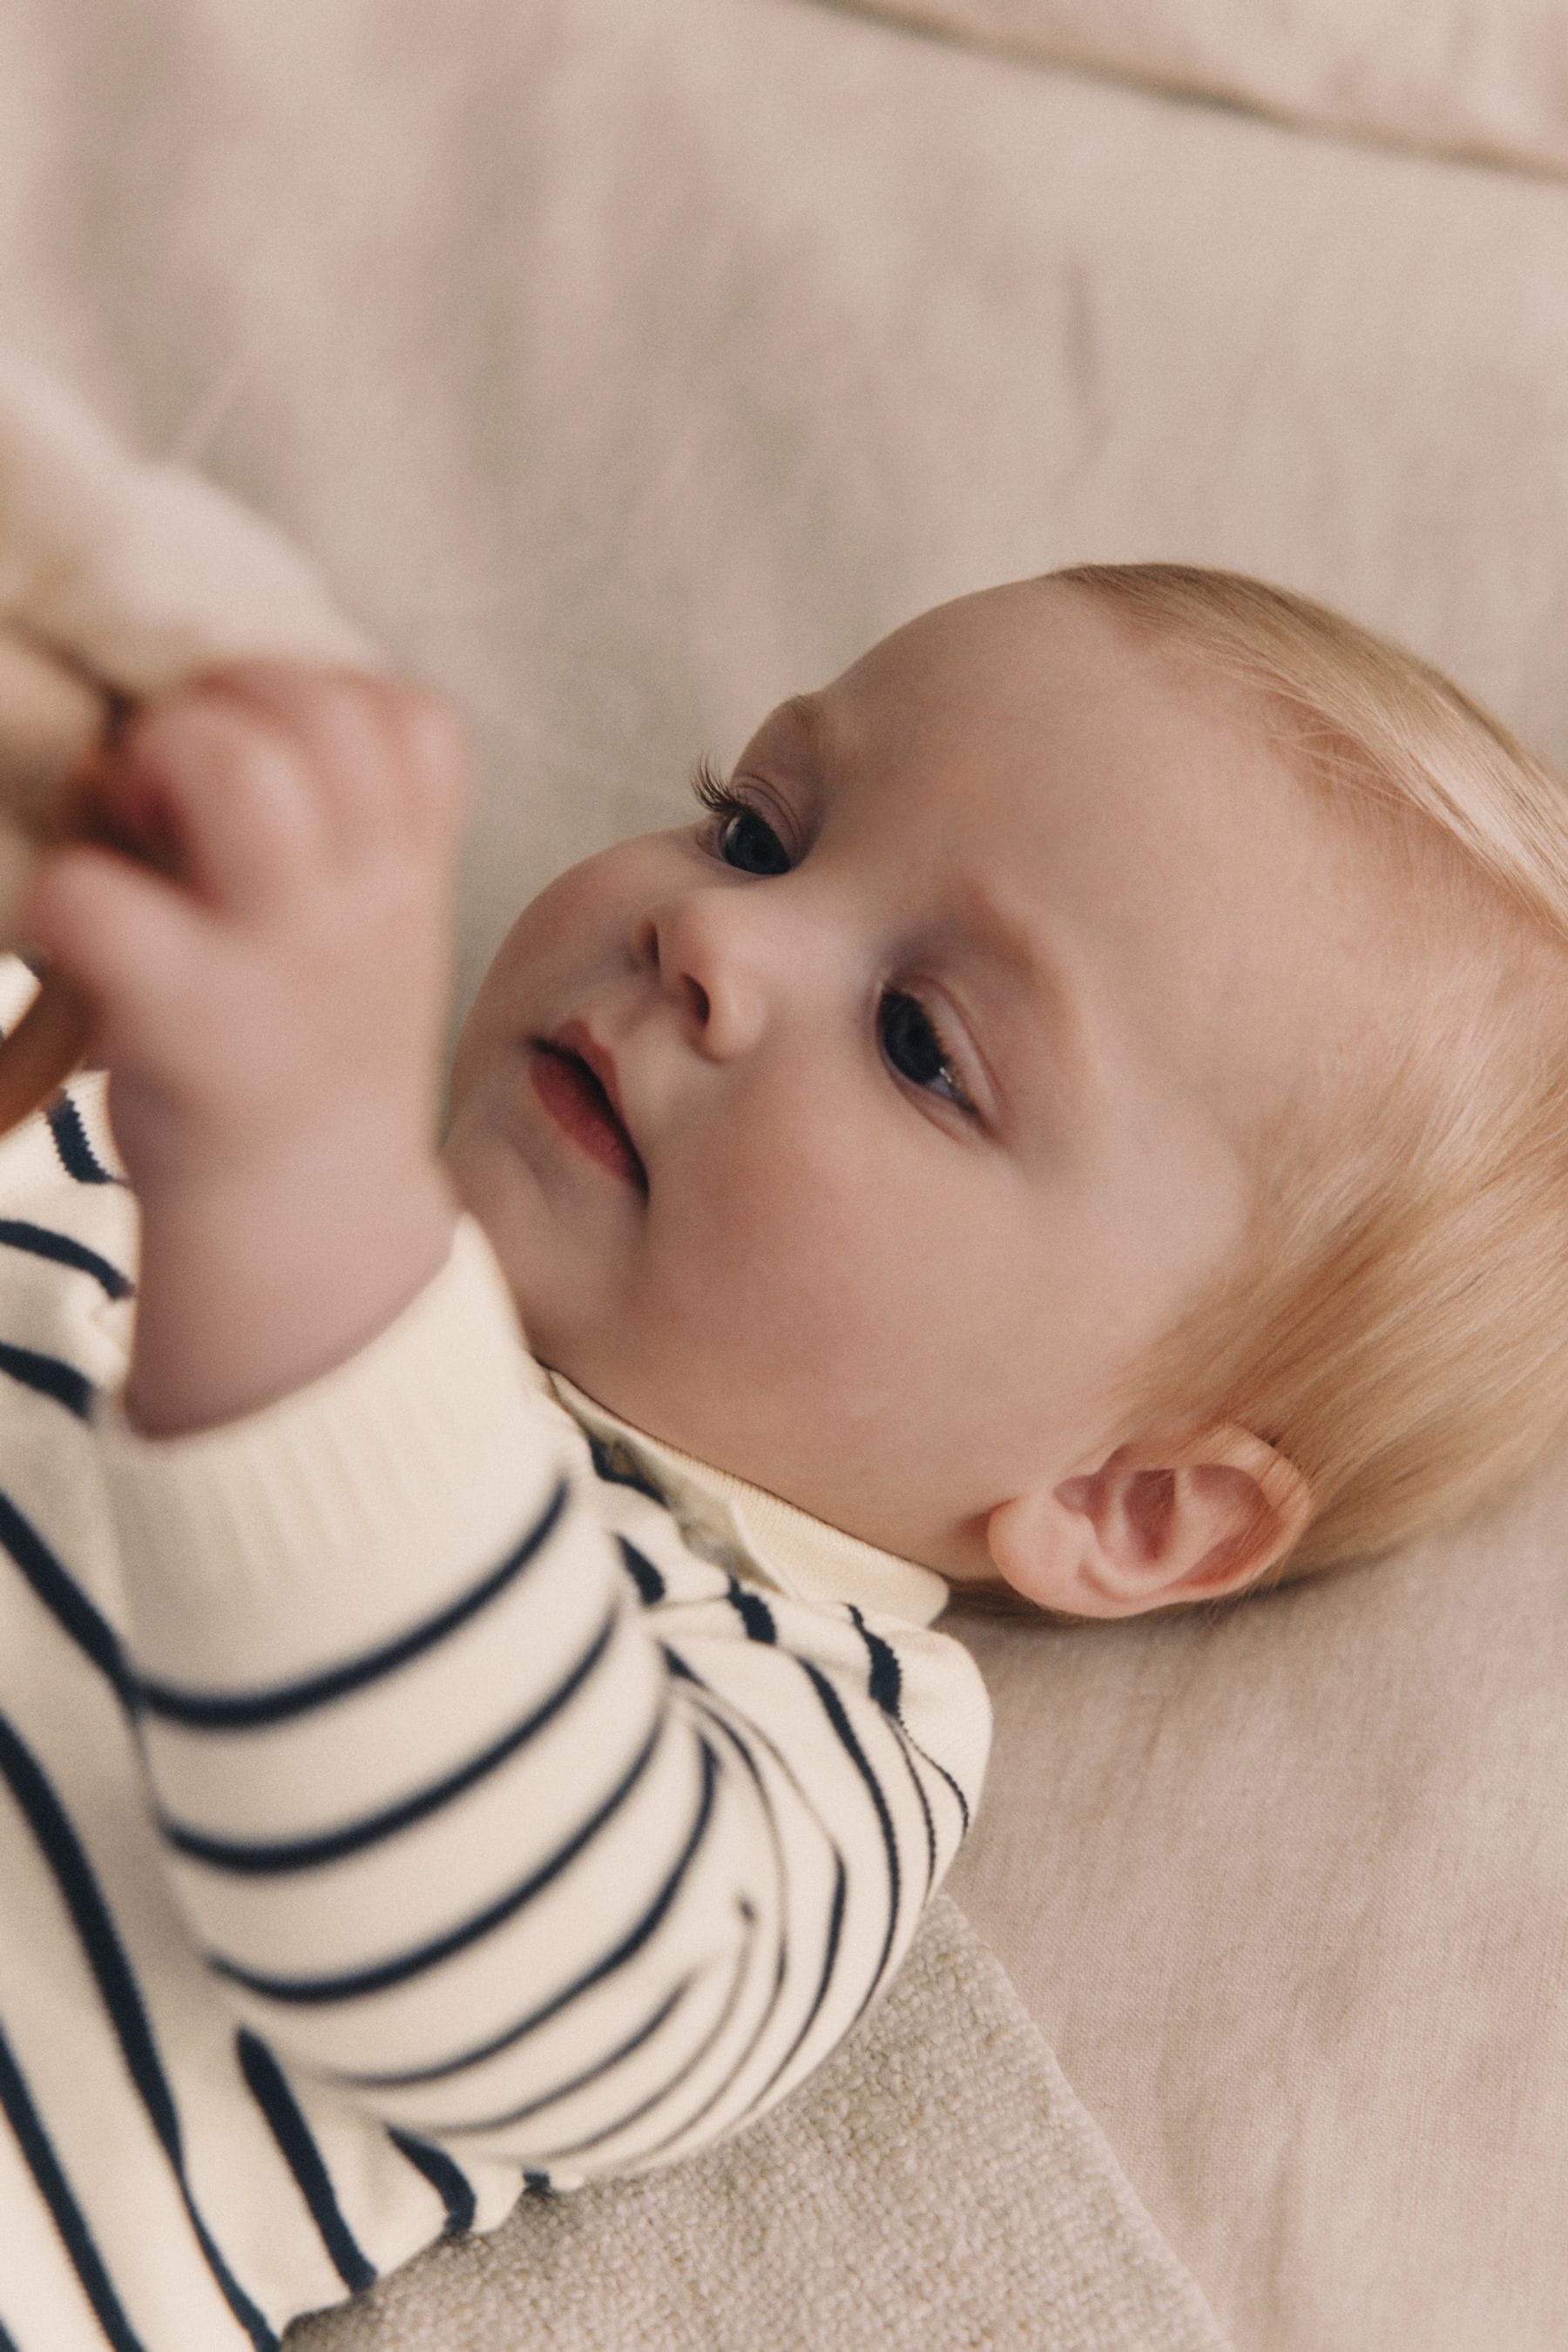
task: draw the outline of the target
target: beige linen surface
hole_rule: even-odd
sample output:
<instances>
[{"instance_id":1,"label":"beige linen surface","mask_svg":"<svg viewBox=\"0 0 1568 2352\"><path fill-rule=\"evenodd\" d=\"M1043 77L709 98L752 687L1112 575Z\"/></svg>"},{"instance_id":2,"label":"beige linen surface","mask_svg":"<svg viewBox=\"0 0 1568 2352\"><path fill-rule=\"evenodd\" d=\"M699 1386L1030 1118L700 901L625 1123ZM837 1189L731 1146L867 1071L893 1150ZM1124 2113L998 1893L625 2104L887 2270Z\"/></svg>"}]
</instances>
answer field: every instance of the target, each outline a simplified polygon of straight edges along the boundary
<instances>
[{"instance_id":1,"label":"beige linen surface","mask_svg":"<svg viewBox=\"0 0 1568 2352\"><path fill-rule=\"evenodd\" d=\"M1560 0L842 0L945 35L979 40L1048 64L1076 66L1241 105L1331 134L1364 137L1396 146L1492 160L1521 169L1568 175L1568 15Z\"/></svg>"},{"instance_id":2,"label":"beige linen surface","mask_svg":"<svg viewBox=\"0 0 1568 2352\"><path fill-rule=\"evenodd\" d=\"M312 550L346 609L470 718L479 781L462 911L465 995L521 899L560 864L622 831L680 820L683 772L702 747L727 757L773 699L825 678L879 631L944 594L1068 561L1160 555L1234 565L1295 584L1408 640L1559 759L1568 754L1568 186L1371 149L942 43L799 0L338 0L8 2L0 14L0 288L7 334L64 370L155 455L195 458ZM1561 2110L1568 1670L1562 1655L1563 1496L1552 1487L1482 1546L1273 1601L1226 1625L1064 1637L987 1628L1001 1748L963 1888L1137 2189L1245 2352L1558 2352L1568 2337L1568 2253L1554 2214L1568 2147Z\"/></svg>"},{"instance_id":3,"label":"beige linen surface","mask_svg":"<svg viewBox=\"0 0 1568 2352\"><path fill-rule=\"evenodd\" d=\"M1242 2344L1525 2352L1568 2343L1561 2227L1568 2049L1568 1459L1510 1506L1462 1534L1332 1583L1289 1588L1224 1620L1021 1637L977 1623L966 1631L999 1703L992 1809L949 1884L998 1953L1113 2146L1136 2152L1138 2185Z\"/></svg>"}]
</instances>

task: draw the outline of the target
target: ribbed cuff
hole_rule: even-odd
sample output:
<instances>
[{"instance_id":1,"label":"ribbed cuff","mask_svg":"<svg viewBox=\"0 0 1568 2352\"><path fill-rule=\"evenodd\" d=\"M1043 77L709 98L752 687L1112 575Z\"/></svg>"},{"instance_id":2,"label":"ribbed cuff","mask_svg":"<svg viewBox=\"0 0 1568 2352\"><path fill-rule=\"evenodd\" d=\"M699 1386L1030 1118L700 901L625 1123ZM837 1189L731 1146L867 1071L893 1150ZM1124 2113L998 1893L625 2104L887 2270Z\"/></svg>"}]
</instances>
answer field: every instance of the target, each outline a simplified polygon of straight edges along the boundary
<instances>
[{"instance_id":1,"label":"ribbed cuff","mask_svg":"<svg viewBox=\"0 0 1568 2352\"><path fill-rule=\"evenodd\" d=\"M401 1630L495 1564L551 1492L566 1459L571 1425L526 1349L510 1295L480 1227L462 1216L444 1268L385 1330L350 1360L254 1414L217 1428L164 1440L144 1437L127 1424L117 1398L101 1405L98 1423L107 1495L121 1541L132 1648L140 1669L159 1678L205 1685L255 1685L300 1673Z\"/></svg>"}]
</instances>

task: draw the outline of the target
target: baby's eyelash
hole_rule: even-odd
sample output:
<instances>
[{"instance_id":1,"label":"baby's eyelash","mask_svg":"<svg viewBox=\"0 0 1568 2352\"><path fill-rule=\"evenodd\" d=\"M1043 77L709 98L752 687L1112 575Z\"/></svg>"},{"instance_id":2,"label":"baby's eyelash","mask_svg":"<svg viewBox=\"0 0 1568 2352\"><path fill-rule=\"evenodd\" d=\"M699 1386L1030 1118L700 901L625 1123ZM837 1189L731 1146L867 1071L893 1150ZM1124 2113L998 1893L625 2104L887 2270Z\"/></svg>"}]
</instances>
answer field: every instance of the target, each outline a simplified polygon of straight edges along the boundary
<instances>
[{"instance_id":1,"label":"baby's eyelash","mask_svg":"<svg viewBox=\"0 0 1568 2352\"><path fill-rule=\"evenodd\" d=\"M742 805L729 789L709 754L703 753L697 762L690 779L691 788L701 805L715 814L731 814Z\"/></svg>"},{"instance_id":2,"label":"baby's eyelash","mask_svg":"<svg viewBox=\"0 0 1568 2352\"><path fill-rule=\"evenodd\" d=\"M723 782L706 755L698 763L690 781L697 798L709 814L709 821L699 829L699 841L707 851L738 871L758 877L775 877L790 870L794 858L776 819Z\"/></svg>"}]
</instances>

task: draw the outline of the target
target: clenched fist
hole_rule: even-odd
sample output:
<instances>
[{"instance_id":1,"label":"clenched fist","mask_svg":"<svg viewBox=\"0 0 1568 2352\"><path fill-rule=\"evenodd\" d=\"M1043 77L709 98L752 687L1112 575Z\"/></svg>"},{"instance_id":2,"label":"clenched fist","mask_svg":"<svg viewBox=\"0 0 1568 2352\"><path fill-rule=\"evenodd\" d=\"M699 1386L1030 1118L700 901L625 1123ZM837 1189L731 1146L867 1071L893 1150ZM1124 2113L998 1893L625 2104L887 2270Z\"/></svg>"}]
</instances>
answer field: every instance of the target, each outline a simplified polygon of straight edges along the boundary
<instances>
[{"instance_id":1,"label":"clenched fist","mask_svg":"<svg viewBox=\"0 0 1568 2352\"><path fill-rule=\"evenodd\" d=\"M23 934L78 991L89 1011L90 1058L108 1066L110 1120L142 1211L142 1270L126 1412L149 1434L169 1434L247 1412L328 1368L371 1338L437 1269L449 1242L453 1206L435 1156L440 1041L451 982L453 877L466 790L462 736L445 707L421 691L356 672L258 659L226 664L138 710L108 752L81 814L83 834L44 857L19 909Z\"/></svg>"}]
</instances>

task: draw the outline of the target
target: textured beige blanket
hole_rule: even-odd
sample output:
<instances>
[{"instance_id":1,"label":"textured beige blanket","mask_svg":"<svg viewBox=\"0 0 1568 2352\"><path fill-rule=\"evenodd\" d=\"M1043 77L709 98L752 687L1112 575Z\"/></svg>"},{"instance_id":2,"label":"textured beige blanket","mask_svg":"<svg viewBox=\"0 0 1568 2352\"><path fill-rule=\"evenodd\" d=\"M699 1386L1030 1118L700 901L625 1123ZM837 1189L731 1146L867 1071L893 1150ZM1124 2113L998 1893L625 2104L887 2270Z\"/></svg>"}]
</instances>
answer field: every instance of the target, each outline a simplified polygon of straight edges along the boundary
<instances>
[{"instance_id":1,"label":"textured beige blanket","mask_svg":"<svg viewBox=\"0 0 1568 2352\"><path fill-rule=\"evenodd\" d=\"M1217 2352L1221 2342L1204 2302L1159 2237L997 1964L953 1905L940 1895L907 1965L884 2002L805 2091L734 2143L657 2178L542 2204L526 2200L490 2240L459 2242L427 2254L345 2313L323 2315L289 2331L289 2352Z\"/></svg>"}]
</instances>

